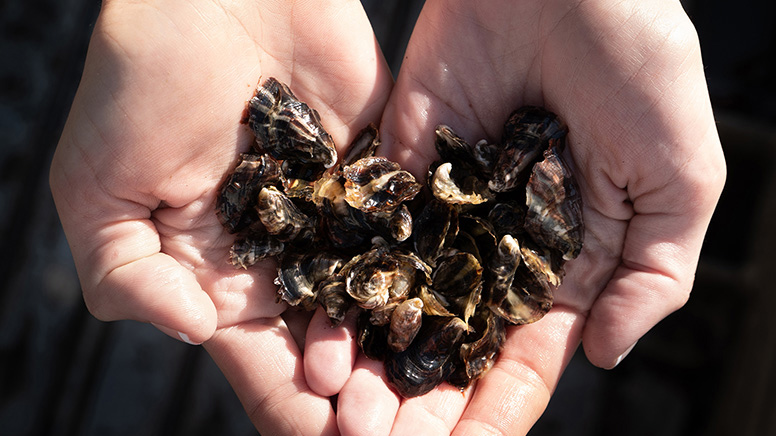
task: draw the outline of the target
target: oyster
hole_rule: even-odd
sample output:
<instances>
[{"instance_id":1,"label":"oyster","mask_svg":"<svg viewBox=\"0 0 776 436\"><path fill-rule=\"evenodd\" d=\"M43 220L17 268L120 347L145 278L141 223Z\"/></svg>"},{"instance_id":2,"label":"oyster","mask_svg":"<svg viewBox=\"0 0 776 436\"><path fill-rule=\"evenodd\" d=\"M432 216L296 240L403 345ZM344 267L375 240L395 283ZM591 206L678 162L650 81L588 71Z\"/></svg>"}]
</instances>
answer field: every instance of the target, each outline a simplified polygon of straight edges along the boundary
<instances>
[{"instance_id":1,"label":"oyster","mask_svg":"<svg viewBox=\"0 0 776 436\"><path fill-rule=\"evenodd\" d=\"M251 213L256 204L259 191L265 186L278 183L281 178L280 168L278 162L270 156L245 153L240 155L238 165L221 186L216 206L219 220L229 233L235 233L247 227L258 218Z\"/></svg>"},{"instance_id":2,"label":"oyster","mask_svg":"<svg viewBox=\"0 0 776 436\"><path fill-rule=\"evenodd\" d=\"M262 188L258 196L258 202L256 208L260 219L269 234L273 235L281 241L291 241L296 239L301 236L303 238L311 238L311 233L315 226L315 221L306 215L282 192L272 186Z\"/></svg>"},{"instance_id":3,"label":"oyster","mask_svg":"<svg viewBox=\"0 0 776 436\"><path fill-rule=\"evenodd\" d=\"M496 162L489 185L490 189L499 192L506 192L517 188L525 179L527 170L542 157L543 152L551 146L556 146L564 143L567 130L555 115L542 108L531 106L527 106L514 111L506 122L502 139L503 148Z\"/></svg>"},{"instance_id":4,"label":"oyster","mask_svg":"<svg viewBox=\"0 0 776 436\"><path fill-rule=\"evenodd\" d=\"M402 202L413 199L420 189L420 185L409 172L402 170L398 164L381 157L367 157L358 160L351 165L344 167L342 171L345 178L345 200L353 207L366 212L394 212Z\"/></svg>"},{"instance_id":5,"label":"oyster","mask_svg":"<svg viewBox=\"0 0 776 436\"><path fill-rule=\"evenodd\" d=\"M236 240L230 250L230 263L245 269L259 261L266 258L279 255L284 251L285 244L277 239L267 234L254 237L250 237Z\"/></svg>"},{"instance_id":6,"label":"oyster","mask_svg":"<svg viewBox=\"0 0 776 436\"><path fill-rule=\"evenodd\" d=\"M344 319L347 312L352 305L353 301L348 295L345 290L346 286L344 277L338 273L325 279L318 284L318 289L317 300L324 309L333 327L338 326Z\"/></svg>"},{"instance_id":7,"label":"oyster","mask_svg":"<svg viewBox=\"0 0 776 436\"><path fill-rule=\"evenodd\" d=\"M313 309L317 296L316 291L320 282L336 273L342 265L342 258L326 252L317 254L305 254L295 253L282 255L275 284L280 286L278 293L281 299L293 306L301 304L304 308Z\"/></svg>"},{"instance_id":8,"label":"oyster","mask_svg":"<svg viewBox=\"0 0 776 436\"><path fill-rule=\"evenodd\" d=\"M422 322L422 315L423 303L421 299L417 297L400 302L392 312L390 320L390 329L387 338L388 345L391 351L398 352L404 351L414 339L420 329Z\"/></svg>"},{"instance_id":9,"label":"oyster","mask_svg":"<svg viewBox=\"0 0 776 436\"><path fill-rule=\"evenodd\" d=\"M388 356L385 361L385 368L388 381L396 390L399 394L406 398L423 395L441 383L452 373L453 367L449 363L467 329L466 324L459 318L428 317L424 322L418 335L408 348L401 352Z\"/></svg>"},{"instance_id":10,"label":"oyster","mask_svg":"<svg viewBox=\"0 0 776 436\"><path fill-rule=\"evenodd\" d=\"M526 189L526 204L528 208L525 220L525 230L538 242L544 246L561 252L565 260L575 259L581 251L584 237L584 227L582 219L582 205L579 190L568 167L560 156L558 147L552 147L544 153L544 160L535 165Z\"/></svg>"},{"instance_id":11,"label":"oyster","mask_svg":"<svg viewBox=\"0 0 776 436\"><path fill-rule=\"evenodd\" d=\"M292 159L300 163L318 163L329 169L337 160L336 148L331 138L321 125L319 114L304 103L298 100L288 87L274 78L268 78L263 85L258 88L255 96L249 100L247 122L255 135L258 148L281 160Z\"/></svg>"}]
</instances>

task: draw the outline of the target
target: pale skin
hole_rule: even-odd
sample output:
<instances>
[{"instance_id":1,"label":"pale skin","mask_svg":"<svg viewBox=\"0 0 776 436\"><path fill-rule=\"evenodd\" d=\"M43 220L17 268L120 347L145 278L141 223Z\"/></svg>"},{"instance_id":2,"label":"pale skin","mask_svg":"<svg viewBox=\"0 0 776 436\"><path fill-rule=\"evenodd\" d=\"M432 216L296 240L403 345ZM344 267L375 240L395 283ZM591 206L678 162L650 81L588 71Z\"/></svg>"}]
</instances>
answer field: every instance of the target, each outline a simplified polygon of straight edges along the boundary
<instances>
[{"instance_id":1,"label":"pale skin","mask_svg":"<svg viewBox=\"0 0 776 436\"><path fill-rule=\"evenodd\" d=\"M428 0L418 21L394 86L359 1L297 2L160 2L112 0L103 2L79 89L52 164L51 186L91 312L101 320L132 319L152 323L165 333L191 343L203 343L234 388L261 434L414 434L525 434L541 415L567 363L580 343L592 364L609 369L658 321L684 304L689 295L703 237L725 180L725 166L709 102L696 33L677 1L617 2L606 0L500 1ZM380 123L384 146L379 151L420 176L433 158L433 128L443 122L470 141L499 138L501 125L511 110L523 104L542 105L561 115L569 127L567 156L574 166L583 196L587 233L582 256L567 265L567 276L548 315L533 325L510 328L503 353L490 373L463 394L445 384L423 397L402 401L385 385L381 365L356 354L352 318L333 330L319 311L311 316L275 303L274 268L269 262L248 270L237 270L224 261L233 238L222 229L213 211L217 187L252 139L238 120L258 80L271 75L289 84L297 96L319 110L323 124L341 149L368 122ZM336 415L328 396L339 393Z\"/></svg>"}]
</instances>

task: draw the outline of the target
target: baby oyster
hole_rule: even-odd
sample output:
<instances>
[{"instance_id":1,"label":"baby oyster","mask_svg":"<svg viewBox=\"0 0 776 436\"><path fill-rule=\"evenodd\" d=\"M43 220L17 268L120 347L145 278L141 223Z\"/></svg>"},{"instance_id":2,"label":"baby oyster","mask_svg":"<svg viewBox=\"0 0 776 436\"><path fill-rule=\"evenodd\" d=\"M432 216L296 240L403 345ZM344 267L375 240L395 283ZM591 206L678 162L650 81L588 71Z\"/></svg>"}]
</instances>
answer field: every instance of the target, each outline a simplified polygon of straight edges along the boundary
<instances>
[{"instance_id":1,"label":"baby oyster","mask_svg":"<svg viewBox=\"0 0 776 436\"><path fill-rule=\"evenodd\" d=\"M240 159L236 168L222 184L216 205L217 215L223 226L231 233L235 233L249 226L257 217L251 214L253 208L256 204L258 194L264 186L278 183L281 178L280 168L278 162L270 156L245 153L240 155Z\"/></svg>"},{"instance_id":2,"label":"baby oyster","mask_svg":"<svg viewBox=\"0 0 776 436\"><path fill-rule=\"evenodd\" d=\"M572 173L561 157L558 147L552 147L544 153L544 160L535 165L526 189L526 204L528 208L525 220L525 228L536 241L546 247L560 251L563 255L564 259L569 260L577 257L581 251L584 237L584 226L582 216L581 196Z\"/></svg>"},{"instance_id":3,"label":"baby oyster","mask_svg":"<svg viewBox=\"0 0 776 436\"><path fill-rule=\"evenodd\" d=\"M527 170L542 157L543 152L549 148L565 141L567 129L554 114L542 108L531 106L527 106L517 110L511 114L505 126L502 139L503 147L494 168L492 178L489 182L489 187L494 191L503 192L515 189L525 180Z\"/></svg>"},{"instance_id":4,"label":"baby oyster","mask_svg":"<svg viewBox=\"0 0 776 436\"><path fill-rule=\"evenodd\" d=\"M342 265L343 261L340 257L326 252L315 254L304 254L298 253L284 254L281 259L275 284L280 286L278 293L281 299L293 306L300 305L308 309L314 308L317 296L316 291L320 282L336 273Z\"/></svg>"},{"instance_id":5,"label":"baby oyster","mask_svg":"<svg viewBox=\"0 0 776 436\"><path fill-rule=\"evenodd\" d=\"M422 315L423 303L421 299L417 297L400 302L392 312L390 320L390 329L387 338L387 342L390 349L395 352L400 352L405 350L414 339L420 329L422 322Z\"/></svg>"},{"instance_id":6,"label":"baby oyster","mask_svg":"<svg viewBox=\"0 0 776 436\"><path fill-rule=\"evenodd\" d=\"M257 146L277 159L292 159L300 163L319 163L328 168L334 165L337 160L336 148L331 138L321 125L319 114L304 103L298 100L288 87L271 76L258 88L255 96L249 100L247 122L256 136Z\"/></svg>"},{"instance_id":7,"label":"baby oyster","mask_svg":"<svg viewBox=\"0 0 776 436\"><path fill-rule=\"evenodd\" d=\"M260 219L269 234L273 235L282 241L291 241L302 235L303 239L311 237L310 232L315 228L315 221L303 213L285 194L274 187L270 186L262 188L259 194L256 208Z\"/></svg>"},{"instance_id":8,"label":"baby oyster","mask_svg":"<svg viewBox=\"0 0 776 436\"><path fill-rule=\"evenodd\" d=\"M386 376L390 385L401 395L406 398L422 395L428 392L442 382L452 373L453 367L450 361L468 328L461 318L427 317L414 341L402 352L389 355L385 361Z\"/></svg>"},{"instance_id":9,"label":"baby oyster","mask_svg":"<svg viewBox=\"0 0 776 436\"><path fill-rule=\"evenodd\" d=\"M345 200L353 207L366 212L393 212L399 207L401 203L413 199L421 187L410 173L400 168L399 164L390 161L382 157L368 157L360 159L351 165L343 167L343 175L346 179L345 186Z\"/></svg>"}]
</instances>

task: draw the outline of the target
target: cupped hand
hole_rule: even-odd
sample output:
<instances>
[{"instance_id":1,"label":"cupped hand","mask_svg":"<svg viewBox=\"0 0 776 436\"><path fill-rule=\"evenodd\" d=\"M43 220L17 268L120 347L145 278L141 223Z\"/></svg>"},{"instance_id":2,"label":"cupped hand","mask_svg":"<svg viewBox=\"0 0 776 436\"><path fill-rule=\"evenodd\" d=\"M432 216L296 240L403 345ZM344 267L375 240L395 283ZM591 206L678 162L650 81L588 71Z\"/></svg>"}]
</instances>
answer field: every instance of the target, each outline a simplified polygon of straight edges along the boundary
<instances>
[{"instance_id":1,"label":"cupped hand","mask_svg":"<svg viewBox=\"0 0 776 436\"><path fill-rule=\"evenodd\" d=\"M92 314L103 320L132 319L151 323L177 339L205 345L231 382L258 428L268 434L337 433L334 413L327 396L316 394L307 383L316 383L314 362L306 380L299 346L308 320L276 302L272 263L247 270L236 269L226 261L233 238L224 231L215 215L215 196L228 171L234 167L239 153L249 149L252 138L239 121L258 80L273 76L290 85L300 98L318 110L324 124L338 145L346 145L360 127L379 120L393 83L360 3L346 0L285 2L267 1L133 1L105 0L89 48L83 77L51 167L51 188L75 260L86 302ZM345 362L337 384L349 376L351 362Z\"/></svg>"},{"instance_id":2,"label":"cupped hand","mask_svg":"<svg viewBox=\"0 0 776 436\"><path fill-rule=\"evenodd\" d=\"M492 370L464 395L445 385L422 397L401 401L384 385L381 366L361 358L339 396L339 424L344 434L359 434L359 417L371 416L370 434L525 434L543 412L560 376L580 341L589 360L598 367L613 368L652 326L685 303L690 292L704 234L725 180L725 165L710 106L697 37L678 0L627 2L607 0L499 1L428 0L419 18L381 124L384 152L418 175L424 174L426 165L434 159L433 134L436 125L444 122L472 144L482 138L498 141L504 121L512 110L526 104L545 106L559 115L570 129L566 154L574 167L583 197L586 234L582 256L567 264L566 278L555 294L555 307L536 324L509 328L504 350Z\"/></svg>"}]
</instances>

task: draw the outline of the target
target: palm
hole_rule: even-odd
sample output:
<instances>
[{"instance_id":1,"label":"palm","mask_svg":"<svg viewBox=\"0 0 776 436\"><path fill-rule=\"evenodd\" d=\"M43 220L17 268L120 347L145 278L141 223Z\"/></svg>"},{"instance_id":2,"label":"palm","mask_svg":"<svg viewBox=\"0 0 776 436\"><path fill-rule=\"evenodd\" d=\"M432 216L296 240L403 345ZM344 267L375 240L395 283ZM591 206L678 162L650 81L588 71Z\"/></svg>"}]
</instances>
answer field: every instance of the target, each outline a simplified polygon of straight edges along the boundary
<instances>
[{"instance_id":1,"label":"palm","mask_svg":"<svg viewBox=\"0 0 776 436\"><path fill-rule=\"evenodd\" d=\"M387 153L418 175L425 173L425 166L434 159L433 132L436 123L448 124L469 141L499 139L503 122L511 111L524 103L545 106L559 114L570 127L568 156L573 160L585 203L586 236L583 254L568 266L564 285L557 291L555 308L538 324L510 330L502 357L479 384L458 427L497 428L508 434L526 431L542 411L564 367L581 339L590 360L599 365L611 368L621 354L662 317L685 303L703 234L718 194L724 171L692 28L678 3L635 5L603 1L581 2L489 2L428 1L417 23L398 79L383 117L382 131ZM410 426L417 409L433 410L451 429L459 421L465 400L442 390L429 397L402 402L394 430ZM498 404L523 404L521 411L498 408ZM715 174L704 190L702 178L708 174Z\"/></svg>"},{"instance_id":2,"label":"palm","mask_svg":"<svg viewBox=\"0 0 776 436\"><path fill-rule=\"evenodd\" d=\"M169 334L198 343L210 339L208 349L235 385L250 386L259 382L258 390L272 391L275 386L289 383L302 357L286 325L278 316L285 308L276 302L268 266L239 271L226 262L233 237L224 231L215 215L215 196L220 183L252 140L245 127L239 124L246 102L260 80L272 75L289 84L299 96L320 112L323 123L339 147L347 143L358 128L379 118L391 87L390 75L377 48L368 22L358 2L334 2L297 11L284 2L254 2L226 7L217 2L203 1L158 4L105 2L93 36L81 85L52 165L51 186L72 246L89 308L99 319L135 319L153 323ZM319 420L311 419L293 428L308 429L332 425L329 399L308 397L302 407L322 411ZM267 358L258 354L262 348L274 350L274 361L288 359L288 367L264 367L260 374L245 374L237 368L259 365ZM292 428L281 416L262 416L264 429ZM246 387L244 400L247 408L256 392ZM281 337L280 344L267 343Z\"/></svg>"},{"instance_id":3,"label":"palm","mask_svg":"<svg viewBox=\"0 0 776 436\"><path fill-rule=\"evenodd\" d=\"M623 261L669 275L676 265L663 266L636 259L622 259L637 215L660 212L649 196L656 190L673 195L687 186L698 173L679 174L696 155L697 142L714 134L701 122L709 116L708 105L699 91L704 82L694 83L680 76L699 72L685 58L696 54L681 45L691 38L676 17L681 10L676 7L662 13L663 26L674 26L663 41L635 40L633 34L651 23L626 19L636 15L634 8L609 9L606 16L594 6L566 8L567 2L536 2L498 8L477 7L476 14L465 8L429 9L423 13L440 15L433 20L448 24L445 28L418 27L398 81L383 119L383 135L390 135L390 154L409 165L416 174L424 174L424 165L433 159L433 127L439 123L449 124L467 140L499 139L504 120L512 110L523 104L541 105L557 112L570 128L568 156L573 160L584 197L587 235L582 258L569 265L569 277L557 296L557 302L583 314L592 307L597 296ZM680 91L664 87L672 80L683 86L692 84L692 100L680 101ZM668 122L679 114L691 117L677 128ZM627 60L630 51L637 51L641 58ZM668 63L682 49L680 62ZM410 159L409 155L420 155L423 159Z\"/></svg>"}]
</instances>

